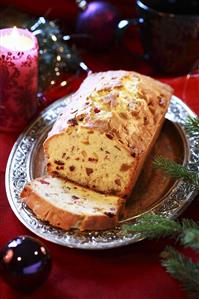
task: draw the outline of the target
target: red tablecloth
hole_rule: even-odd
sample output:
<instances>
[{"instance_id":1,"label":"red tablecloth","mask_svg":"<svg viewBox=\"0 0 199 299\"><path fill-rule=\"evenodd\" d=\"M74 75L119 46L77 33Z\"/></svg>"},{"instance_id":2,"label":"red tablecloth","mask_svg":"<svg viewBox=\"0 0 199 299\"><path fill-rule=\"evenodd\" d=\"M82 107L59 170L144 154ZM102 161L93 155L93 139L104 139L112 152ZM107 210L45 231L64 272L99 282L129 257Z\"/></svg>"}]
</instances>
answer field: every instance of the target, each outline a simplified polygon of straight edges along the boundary
<instances>
[{"instance_id":1,"label":"red tablecloth","mask_svg":"<svg viewBox=\"0 0 199 299\"><path fill-rule=\"evenodd\" d=\"M159 254L168 243L168 241L161 241L157 242L145 241L126 247L104 251L86 251L66 248L44 241L52 253L53 263L52 271L46 283L39 289L30 295L26 296L18 293L8 286L0 279L0 299L22 298L39 299L50 298L91 299L161 299L166 299L170 298L179 299L186 299L187 297L176 281L167 274L160 264ZM21 234L34 235L25 228L14 215L8 203L5 191L4 177L6 164L9 153L13 144L17 138L17 134L8 134L0 133L0 248L10 239ZM88 53L82 53L83 57L86 62L94 71L119 68L134 69L144 73L151 74L151 69L145 64L137 61L131 50L134 44L134 40L127 40L124 49L117 52L115 48L109 53L100 54ZM199 103L198 98L199 92L195 81L187 94L186 101L196 113L199 113ZM178 78L168 78L163 81L170 83L174 88L175 94L181 97L185 78L185 77ZM199 202L196 198L189 208L184 212L183 217L190 217L197 220L199 215ZM30 3L18 0L18 5L33 9ZM45 9L46 1L40 3L42 8ZM65 7L64 1L60 1ZM14 1L3 1L6 3ZM72 6L72 1L68 1ZM157 72L154 76L158 77ZM53 5L54 1L50 1Z\"/></svg>"}]
</instances>

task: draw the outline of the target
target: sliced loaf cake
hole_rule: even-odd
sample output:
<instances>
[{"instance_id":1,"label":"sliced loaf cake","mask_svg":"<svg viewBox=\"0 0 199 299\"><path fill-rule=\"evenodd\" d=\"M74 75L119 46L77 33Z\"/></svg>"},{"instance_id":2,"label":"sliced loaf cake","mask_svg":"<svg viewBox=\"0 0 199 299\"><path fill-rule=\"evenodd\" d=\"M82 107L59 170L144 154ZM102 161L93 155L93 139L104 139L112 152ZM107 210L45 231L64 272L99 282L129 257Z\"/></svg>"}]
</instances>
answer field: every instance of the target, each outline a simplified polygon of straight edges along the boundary
<instances>
[{"instance_id":1,"label":"sliced loaf cake","mask_svg":"<svg viewBox=\"0 0 199 299\"><path fill-rule=\"evenodd\" d=\"M115 196L105 195L96 192L77 185L65 180L48 176L37 178L26 185L21 193L21 200L27 204L27 205L39 219L49 222L53 226L68 230L72 228L77 228L82 231L87 230L103 230L112 228L116 226L118 222L119 216L124 206L125 200Z\"/></svg>"}]
</instances>

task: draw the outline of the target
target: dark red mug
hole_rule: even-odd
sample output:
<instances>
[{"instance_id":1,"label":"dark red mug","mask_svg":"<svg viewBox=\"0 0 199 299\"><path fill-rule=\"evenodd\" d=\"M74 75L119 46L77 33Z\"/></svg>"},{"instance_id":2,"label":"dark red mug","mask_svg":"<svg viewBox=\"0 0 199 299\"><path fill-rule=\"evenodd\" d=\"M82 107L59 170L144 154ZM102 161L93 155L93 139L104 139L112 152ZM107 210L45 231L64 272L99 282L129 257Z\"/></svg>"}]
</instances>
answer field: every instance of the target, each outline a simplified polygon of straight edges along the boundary
<instances>
[{"instance_id":1,"label":"dark red mug","mask_svg":"<svg viewBox=\"0 0 199 299\"><path fill-rule=\"evenodd\" d=\"M199 1L191 0L136 0L137 18L128 20L121 20L118 25L118 29L123 29L133 24L139 25L142 43L144 51L144 57L147 57L154 67L164 74L176 75L188 73L192 67L194 63L199 57Z\"/></svg>"}]
</instances>

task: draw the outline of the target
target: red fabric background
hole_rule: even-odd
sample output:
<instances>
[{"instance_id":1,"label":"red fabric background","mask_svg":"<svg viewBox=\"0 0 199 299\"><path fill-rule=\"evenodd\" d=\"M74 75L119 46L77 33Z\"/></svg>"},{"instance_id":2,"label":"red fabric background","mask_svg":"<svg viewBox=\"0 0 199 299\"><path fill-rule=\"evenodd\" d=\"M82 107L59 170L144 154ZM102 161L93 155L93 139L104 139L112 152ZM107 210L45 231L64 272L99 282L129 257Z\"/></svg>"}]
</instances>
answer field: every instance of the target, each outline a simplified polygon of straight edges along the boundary
<instances>
[{"instance_id":1,"label":"red fabric background","mask_svg":"<svg viewBox=\"0 0 199 299\"><path fill-rule=\"evenodd\" d=\"M161 241L157 242L145 241L126 247L104 251L86 251L66 248L44 241L52 253L53 263L52 271L46 283L39 289L32 294L27 296L20 294L16 292L8 286L0 279L0 299L12 299L10 298L23 299L27 298L34 299L52 298L91 299L165 299L171 298L178 299L185 299L188 297L181 290L178 283L167 274L160 264L159 255L163 248L170 242L166 241ZM133 30L124 40L123 48L114 48L109 52L98 54L94 53L83 52L82 56L85 62L95 71L120 68L137 70L143 73L155 76L170 84L174 87L175 94L181 97L185 79L185 77L175 78L162 78L152 69L146 64L137 60L133 52L139 50L140 46L137 40L138 37L136 32ZM5 134L1 132L0 135L0 247L15 236L23 234L34 235L30 232L20 223L11 210L8 203L5 191L4 178L7 159L12 146L17 137L17 134ZM4 1L0 1L0 4L15 4L21 8L39 15L43 14L50 7L52 8L51 13L52 17L58 16L74 22L77 12L74 1L70 0L44 1L40 1L38 5L34 2L19 0L12 1L8 0ZM199 93L197 80L195 80L190 87L185 100L196 113L199 113L199 104L198 97ZM78 86L80 79L78 79L68 88L64 90L49 90L47 96L50 101L74 89ZM191 217L197 221L199 214L199 202L197 197L195 200L182 216L185 217ZM119 4L115 1L111 1L116 3L124 16L129 15L129 4L133 8L132 1L123 1ZM193 253L189 251L189 255L193 257Z\"/></svg>"}]
</instances>

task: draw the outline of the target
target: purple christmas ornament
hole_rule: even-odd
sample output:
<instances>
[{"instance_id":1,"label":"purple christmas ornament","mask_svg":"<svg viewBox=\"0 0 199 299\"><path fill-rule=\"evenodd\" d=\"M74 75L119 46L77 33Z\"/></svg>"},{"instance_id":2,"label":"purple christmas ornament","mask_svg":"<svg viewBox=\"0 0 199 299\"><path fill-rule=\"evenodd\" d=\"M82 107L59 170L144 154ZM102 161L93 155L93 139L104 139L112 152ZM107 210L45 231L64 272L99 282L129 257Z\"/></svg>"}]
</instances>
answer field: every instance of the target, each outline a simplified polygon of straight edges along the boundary
<instances>
[{"instance_id":1,"label":"purple christmas ornament","mask_svg":"<svg viewBox=\"0 0 199 299\"><path fill-rule=\"evenodd\" d=\"M11 286L20 291L25 292L30 292L42 284L47 278L51 268L51 258L49 252L44 245L40 241L30 237L26 236L19 236L9 242L5 246L0 252L0 273L2 278Z\"/></svg>"},{"instance_id":2,"label":"purple christmas ornament","mask_svg":"<svg viewBox=\"0 0 199 299\"><path fill-rule=\"evenodd\" d=\"M112 5L106 2L100 1L93 1L95 2L88 3L83 10L79 15L77 19L77 32L80 33L86 34L90 36L90 42L89 46L96 49L104 49L109 47L113 42L115 38L117 25L119 21L119 14L116 8Z\"/></svg>"}]
</instances>

